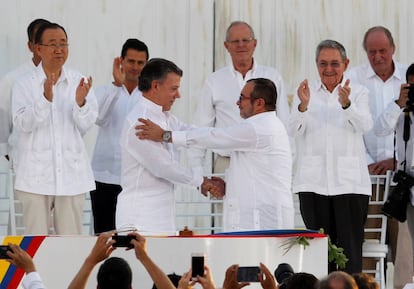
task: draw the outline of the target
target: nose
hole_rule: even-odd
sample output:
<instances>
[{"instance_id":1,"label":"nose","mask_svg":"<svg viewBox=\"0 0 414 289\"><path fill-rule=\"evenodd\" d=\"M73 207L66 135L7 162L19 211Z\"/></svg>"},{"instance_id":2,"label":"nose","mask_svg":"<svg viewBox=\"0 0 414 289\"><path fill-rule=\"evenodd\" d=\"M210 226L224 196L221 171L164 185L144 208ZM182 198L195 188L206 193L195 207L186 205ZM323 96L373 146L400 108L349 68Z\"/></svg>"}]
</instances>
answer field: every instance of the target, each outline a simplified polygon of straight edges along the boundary
<instances>
[{"instance_id":1,"label":"nose","mask_svg":"<svg viewBox=\"0 0 414 289\"><path fill-rule=\"evenodd\" d=\"M181 96L179 91L178 90L175 96L175 98L180 98Z\"/></svg>"}]
</instances>

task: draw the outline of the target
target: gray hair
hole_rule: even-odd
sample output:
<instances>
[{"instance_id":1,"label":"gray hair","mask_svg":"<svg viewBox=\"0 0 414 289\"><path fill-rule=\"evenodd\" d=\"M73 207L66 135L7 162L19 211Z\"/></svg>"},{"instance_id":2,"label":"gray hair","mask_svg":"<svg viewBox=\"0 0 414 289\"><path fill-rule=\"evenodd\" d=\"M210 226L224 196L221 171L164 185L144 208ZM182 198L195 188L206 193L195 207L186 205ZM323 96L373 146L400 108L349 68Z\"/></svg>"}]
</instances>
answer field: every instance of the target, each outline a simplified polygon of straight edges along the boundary
<instances>
[{"instance_id":1,"label":"gray hair","mask_svg":"<svg viewBox=\"0 0 414 289\"><path fill-rule=\"evenodd\" d=\"M363 41L363 47L365 51L367 51L366 44L367 39L370 33L375 32L382 32L385 34L389 41L389 44L393 47L395 47L394 40L392 35L390 31L386 28L382 26L374 26L367 30L367 31L364 36Z\"/></svg>"},{"instance_id":2,"label":"gray hair","mask_svg":"<svg viewBox=\"0 0 414 289\"><path fill-rule=\"evenodd\" d=\"M340 53L342 59L344 62L347 58L346 52L344 46L338 42L334 40L326 39L328 40L324 40L319 43L316 50L316 62L322 49L328 48L333 49L337 49Z\"/></svg>"},{"instance_id":3,"label":"gray hair","mask_svg":"<svg viewBox=\"0 0 414 289\"><path fill-rule=\"evenodd\" d=\"M253 30L251 26L247 23L243 21L233 21L229 26L226 31L226 36L225 40L227 41L229 40L229 36L231 28L238 25L245 25L249 28L250 32L252 38L255 39L255 35Z\"/></svg>"}]
</instances>

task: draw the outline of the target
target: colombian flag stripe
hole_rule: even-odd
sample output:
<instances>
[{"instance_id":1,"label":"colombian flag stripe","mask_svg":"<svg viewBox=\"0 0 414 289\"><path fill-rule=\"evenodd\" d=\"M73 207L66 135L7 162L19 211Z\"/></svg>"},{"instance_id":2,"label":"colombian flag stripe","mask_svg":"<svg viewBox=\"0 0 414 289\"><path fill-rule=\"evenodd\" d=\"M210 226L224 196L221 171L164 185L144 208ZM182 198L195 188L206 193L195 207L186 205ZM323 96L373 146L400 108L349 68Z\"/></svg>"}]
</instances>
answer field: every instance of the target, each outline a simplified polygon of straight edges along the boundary
<instances>
[{"instance_id":1,"label":"colombian flag stripe","mask_svg":"<svg viewBox=\"0 0 414 289\"><path fill-rule=\"evenodd\" d=\"M16 289L20 283L24 274L24 271L5 261L1 261L0 264L0 279L1 277L0 289ZM4 237L3 244L7 245L8 243L12 243L17 244L32 257L33 257L38 249L45 238L45 236L30 236L26 237L16 236L12 236L8 237Z\"/></svg>"}]
</instances>

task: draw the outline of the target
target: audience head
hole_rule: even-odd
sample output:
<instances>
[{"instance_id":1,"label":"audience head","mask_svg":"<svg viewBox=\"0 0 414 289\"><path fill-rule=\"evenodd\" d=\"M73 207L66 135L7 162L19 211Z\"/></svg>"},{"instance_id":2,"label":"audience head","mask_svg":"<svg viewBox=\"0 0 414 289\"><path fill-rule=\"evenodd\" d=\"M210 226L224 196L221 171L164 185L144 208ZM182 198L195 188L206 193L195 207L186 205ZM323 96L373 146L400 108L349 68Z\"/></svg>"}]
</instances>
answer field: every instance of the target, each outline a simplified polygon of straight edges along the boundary
<instances>
[{"instance_id":1,"label":"audience head","mask_svg":"<svg viewBox=\"0 0 414 289\"><path fill-rule=\"evenodd\" d=\"M326 86L329 91L333 91L334 88L342 81L343 75L349 64L349 60L347 57L345 49L343 45L336 41L328 39L329 40L324 40L319 43L316 50L316 62L318 70L319 75L323 84Z\"/></svg>"},{"instance_id":2,"label":"audience head","mask_svg":"<svg viewBox=\"0 0 414 289\"><path fill-rule=\"evenodd\" d=\"M353 277L347 273L342 271L335 271L330 273L327 277L320 281L319 285L319 289L358 289L358 287Z\"/></svg>"},{"instance_id":3,"label":"audience head","mask_svg":"<svg viewBox=\"0 0 414 289\"><path fill-rule=\"evenodd\" d=\"M293 269L289 264L285 263L280 263L275 270L274 273L275 278L279 285L279 288L286 289L286 285L288 280L292 275L293 277L294 271Z\"/></svg>"},{"instance_id":4,"label":"audience head","mask_svg":"<svg viewBox=\"0 0 414 289\"><path fill-rule=\"evenodd\" d=\"M414 83L414 63L412 63L408 68L406 72L406 79L407 83Z\"/></svg>"},{"instance_id":5,"label":"audience head","mask_svg":"<svg viewBox=\"0 0 414 289\"><path fill-rule=\"evenodd\" d=\"M117 257L111 257L106 259L104 263L100 266L97 276L97 289L111 289L115 288L120 289L130 289L132 284L132 272L130 267L128 263L124 259Z\"/></svg>"},{"instance_id":6,"label":"audience head","mask_svg":"<svg viewBox=\"0 0 414 289\"><path fill-rule=\"evenodd\" d=\"M374 71L379 77L385 81L387 79L394 73L393 55L395 51L395 46L393 38L391 32L386 28L382 26L376 26L371 28L365 33L363 41L363 46L366 53L371 66Z\"/></svg>"},{"instance_id":7,"label":"audience head","mask_svg":"<svg viewBox=\"0 0 414 289\"><path fill-rule=\"evenodd\" d=\"M286 285L286 289L317 289L319 284L319 280L312 274L301 272L297 273L294 273L287 281Z\"/></svg>"},{"instance_id":8,"label":"audience head","mask_svg":"<svg viewBox=\"0 0 414 289\"><path fill-rule=\"evenodd\" d=\"M356 273L352 275L354 278L358 287L358 289L379 289L379 285L378 282L376 282L373 276L369 274L365 273Z\"/></svg>"}]
</instances>

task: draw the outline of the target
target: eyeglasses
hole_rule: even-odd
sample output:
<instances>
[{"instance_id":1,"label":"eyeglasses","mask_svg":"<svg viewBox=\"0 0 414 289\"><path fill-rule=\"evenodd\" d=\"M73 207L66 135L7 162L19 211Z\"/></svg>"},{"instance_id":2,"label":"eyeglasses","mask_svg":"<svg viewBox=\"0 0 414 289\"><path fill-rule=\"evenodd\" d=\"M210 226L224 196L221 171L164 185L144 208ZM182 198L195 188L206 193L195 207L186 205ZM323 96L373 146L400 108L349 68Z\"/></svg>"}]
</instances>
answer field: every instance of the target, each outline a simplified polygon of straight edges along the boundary
<instances>
[{"instance_id":1,"label":"eyeglasses","mask_svg":"<svg viewBox=\"0 0 414 289\"><path fill-rule=\"evenodd\" d=\"M251 97L247 97L242 95L243 94L240 94L239 99L238 101L241 102L243 100L247 99L251 99Z\"/></svg>"},{"instance_id":2,"label":"eyeglasses","mask_svg":"<svg viewBox=\"0 0 414 289\"><path fill-rule=\"evenodd\" d=\"M68 43L64 43L58 44L53 43L51 44L39 44L39 45L52 48L53 49L59 49L57 48L61 49L60 48L64 49L68 47L69 45Z\"/></svg>"},{"instance_id":3,"label":"eyeglasses","mask_svg":"<svg viewBox=\"0 0 414 289\"><path fill-rule=\"evenodd\" d=\"M330 63L321 61L322 62L318 62L317 65L321 68L328 68L326 67L330 66L335 69L339 68L341 65L341 63L340 62L336 62L336 61Z\"/></svg>"},{"instance_id":4,"label":"eyeglasses","mask_svg":"<svg viewBox=\"0 0 414 289\"><path fill-rule=\"evenodd\" d=\"M246 45L250 43L250 42L254 40L254 38L248 38L246 39L229 40L225 41L233 45L243 44Z\"/></svg>"}]
</instances>

